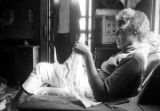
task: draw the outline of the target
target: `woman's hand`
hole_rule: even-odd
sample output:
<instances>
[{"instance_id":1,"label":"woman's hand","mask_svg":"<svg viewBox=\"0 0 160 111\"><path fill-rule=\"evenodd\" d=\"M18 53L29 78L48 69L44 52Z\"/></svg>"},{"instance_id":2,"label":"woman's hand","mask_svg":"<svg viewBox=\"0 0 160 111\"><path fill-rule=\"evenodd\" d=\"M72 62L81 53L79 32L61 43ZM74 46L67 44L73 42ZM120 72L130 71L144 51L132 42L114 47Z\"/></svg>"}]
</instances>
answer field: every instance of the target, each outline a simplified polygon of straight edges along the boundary
<instances>
[{"instance_id":1,"label":"woman's hand","mask_svg":"<svg viewBox=\"0 0 160 111\"><path fill-rule=\"evenodd\" d=\"M78 53L83 54L85 55L90 53L90 50L88 46L86 45L84 45L86 44L79 41L76 41L74 45L73 50Z\"/></svg>"}]
</instances>

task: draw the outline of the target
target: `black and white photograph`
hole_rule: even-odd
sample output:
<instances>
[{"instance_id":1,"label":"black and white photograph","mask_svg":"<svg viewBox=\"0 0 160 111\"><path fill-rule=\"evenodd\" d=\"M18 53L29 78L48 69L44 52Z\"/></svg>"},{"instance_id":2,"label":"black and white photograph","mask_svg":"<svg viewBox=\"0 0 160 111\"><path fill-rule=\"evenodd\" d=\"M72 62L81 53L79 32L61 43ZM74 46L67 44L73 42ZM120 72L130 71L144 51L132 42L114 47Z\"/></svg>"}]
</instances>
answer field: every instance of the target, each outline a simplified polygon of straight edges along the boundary
<instances>
[{"instance_id":1,"label":"black and white photograph","mask_svg":"<svg viewBox=\"0 0 160 111\"><path fill-rule=\"evenodd\" d=\"M160 26L160 0L0 0L0 111L160 111Z\"/></svg>"}]
</instances>

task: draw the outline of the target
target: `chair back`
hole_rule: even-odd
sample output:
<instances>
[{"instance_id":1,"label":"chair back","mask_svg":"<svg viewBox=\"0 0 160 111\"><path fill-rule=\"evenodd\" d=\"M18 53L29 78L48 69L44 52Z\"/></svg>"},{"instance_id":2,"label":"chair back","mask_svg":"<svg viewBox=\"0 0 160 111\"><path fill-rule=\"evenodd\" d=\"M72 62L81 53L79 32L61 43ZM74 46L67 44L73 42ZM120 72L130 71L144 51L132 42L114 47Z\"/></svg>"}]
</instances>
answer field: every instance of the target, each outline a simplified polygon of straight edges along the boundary
<instances>
[{"instance_id":1,"label":"chair back","mask_svg":"<svg viewBox=\"0 0 160 111\"><path fill-rule=\"evenodd\" d=\"M142 80L141 89L138 95L138 104L149 105L160 105L160 89L159 91L160 85L160 59L155 59L149 63L146 71L144 75Z\"/></svg>"}]
</instances>

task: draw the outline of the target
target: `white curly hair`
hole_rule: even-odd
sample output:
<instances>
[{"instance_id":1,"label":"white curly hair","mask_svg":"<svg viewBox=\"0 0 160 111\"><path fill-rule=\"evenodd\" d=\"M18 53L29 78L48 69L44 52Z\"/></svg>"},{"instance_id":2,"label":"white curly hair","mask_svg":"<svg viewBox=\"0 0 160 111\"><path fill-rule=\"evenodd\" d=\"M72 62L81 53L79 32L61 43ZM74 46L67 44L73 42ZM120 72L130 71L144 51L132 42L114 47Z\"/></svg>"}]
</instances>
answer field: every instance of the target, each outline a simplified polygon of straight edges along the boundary
<instances>
[{"instance_id":1,"label":"white curly hair","mask_svg":"<svg viewBox=\"0 0 160 111\"><path fill-rule=\"evenodd\" d=\"M145 13L140 11L129 8L128 8L121 10L116 16L116 20L118 24L118 28L120 28L125 31L129 31L136 35L138 35L140 40L142 40L146 37L146 33L150 31L150 23L148 18L145 14Z\"/></svg>"}]
</instances>

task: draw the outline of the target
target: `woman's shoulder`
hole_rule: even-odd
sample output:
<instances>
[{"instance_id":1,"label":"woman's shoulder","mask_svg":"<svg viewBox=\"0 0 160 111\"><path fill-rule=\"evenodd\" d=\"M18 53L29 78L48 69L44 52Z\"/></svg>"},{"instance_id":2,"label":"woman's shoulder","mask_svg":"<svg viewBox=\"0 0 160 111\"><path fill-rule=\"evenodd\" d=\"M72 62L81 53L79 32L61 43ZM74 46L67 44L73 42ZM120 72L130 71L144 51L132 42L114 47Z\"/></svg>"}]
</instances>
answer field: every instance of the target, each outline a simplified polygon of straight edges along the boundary
<instances>
[{"instance_id":1,"label":"woman's shoulder","mask_svg":"<svg viewBox=\"0 0 160 111\"><path fill-rule=\"evenodd\" d=\"M145 53L138 52L136 52L131 54L128 56L129 57L127 58L135 61L139 64L141 65L145 65L147 61L147 55L143 54Z\"/></svg>"},{"instance_id":2,"label":"woman's shoulder","mask_svg":"<svg viewBox=\"0 0 160 111\"><path fill-rule=\"evenodd\" d=\"M144 54L137 52L133 52L135 53L131 53L129 54L121 60L121 64L122 63L129 61L136 61L138 63L144 63L145 62L145 58L146 58L144 55Z\"/></svg>"},{"instance_id":3,"label":"woman's shoulder","mask_svg":"<svg viewBox=\"0 0 160 111\"><path fill-rule=\"evenodd\" d=\"M140 52L136 52L132 54L132 57L139 61L140 59L140 61L145 59L147 56L148 55Z\"/></svg>"}]
</instances>

